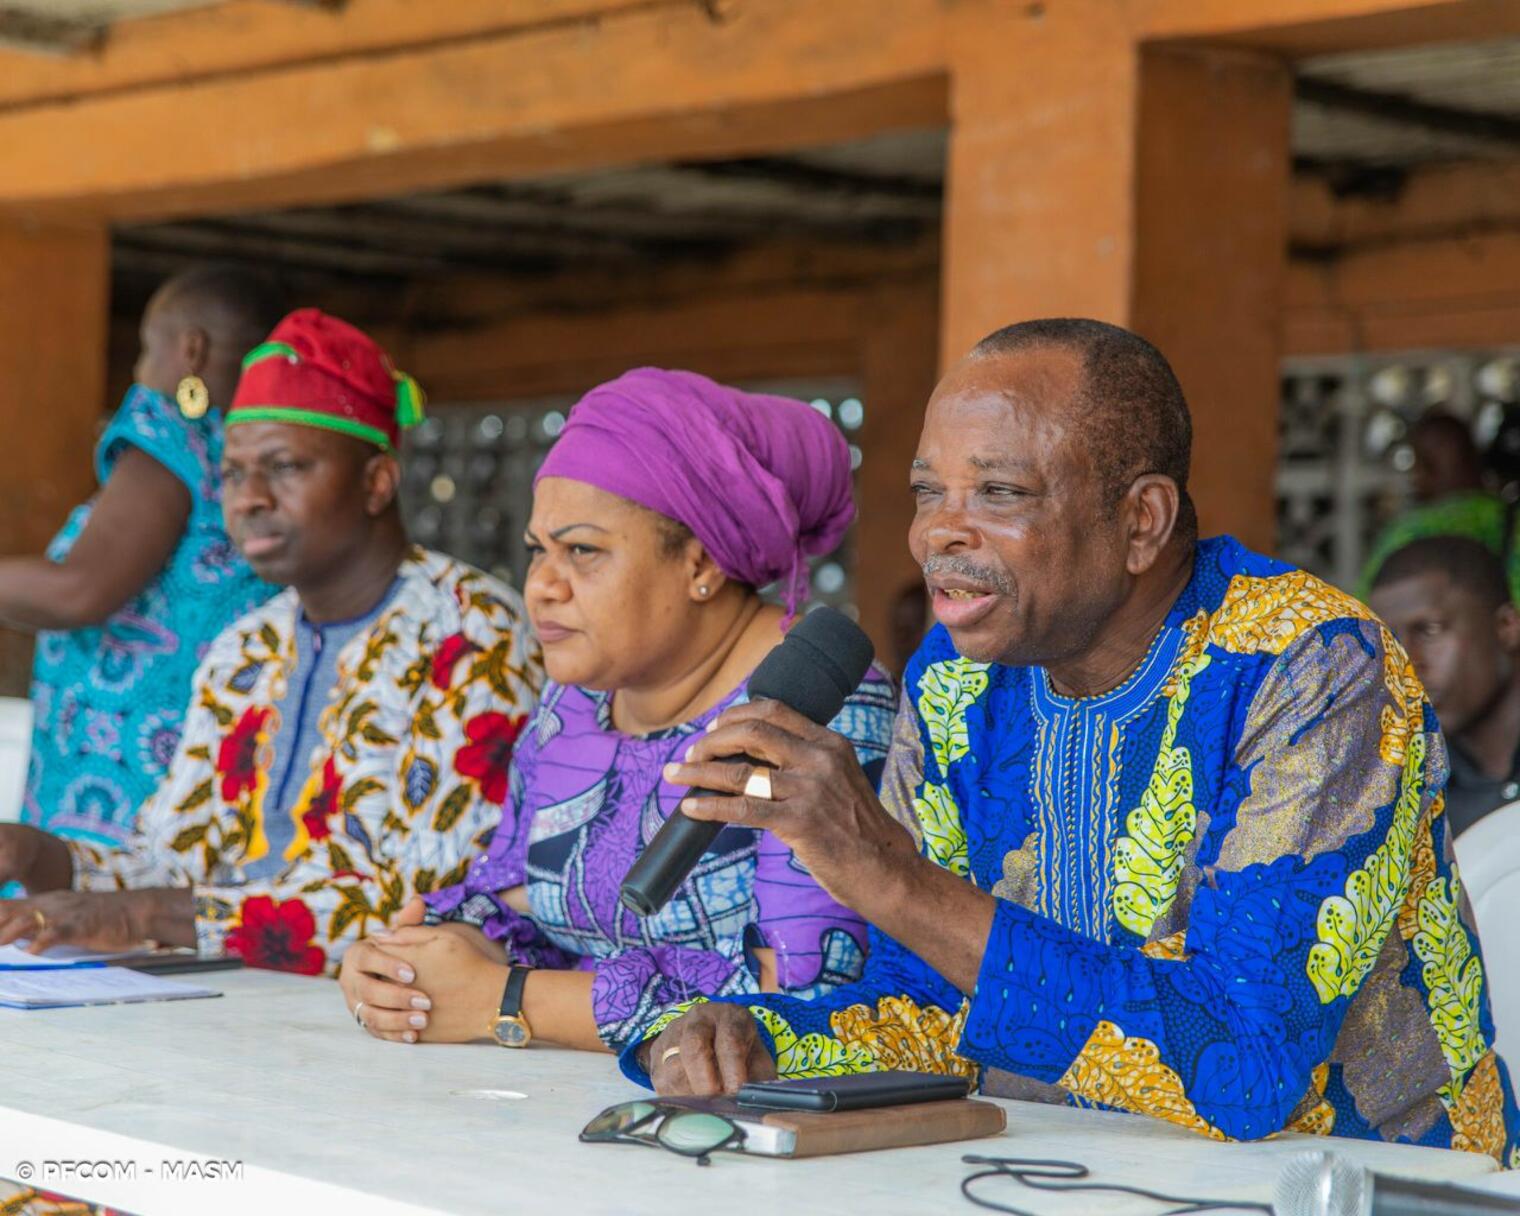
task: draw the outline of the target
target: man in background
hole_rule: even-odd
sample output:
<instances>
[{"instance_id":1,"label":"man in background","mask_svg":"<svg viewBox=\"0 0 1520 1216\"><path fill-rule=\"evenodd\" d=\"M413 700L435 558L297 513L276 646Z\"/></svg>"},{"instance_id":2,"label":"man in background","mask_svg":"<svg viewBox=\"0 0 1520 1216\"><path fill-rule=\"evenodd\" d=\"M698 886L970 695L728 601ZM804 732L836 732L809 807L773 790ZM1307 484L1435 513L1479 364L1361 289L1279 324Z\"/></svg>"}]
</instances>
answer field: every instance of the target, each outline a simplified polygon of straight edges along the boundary
<instances>
[{"instance_id":1,"label":"man in background","mask_svg":"<svg viewBox=\"0 0 1520 1216\"><path fill-rule=\"evenodd\" d=\"M285 590L220 633L192 681L183 736L167 774L140 809L128 844L103 849L20 824L0 824L0 882L21 882L28 898L0 901L0 945L26 938L34 951L57 945L128 951L148 940L308 974L335 971L347 946L389 921L411 897L457 881L500 817L513 744L537 697L543 670L517 594L483 573L409 543L398 504L400 430L421 418L421 392L368 336L335 318L308 308L290 315L248 357L229 413L222 471L227 531L260 578Z\"/></svg>"},{"instance_id":2,"label":"man in background","mask_svg":"<svg viewBox=\"0 0 1520 1216\"><path fill-rule=\"evenodd\" d=\"M1455 838L1498 807L1520 798L1520 616L1512 602L1500 562L1486 546L1466 537L1440 536L1418 540L1393 553L1380 568L1369 599L1372 608L1402 641L1436 710L1449 747L1450 776L1446 791L1446 812Z\"/></svg>"},{"instance_id":3,"label":"man in background","mask_svg":"<svg viewBox=\"0 0 1520 1216\"><path fill-rule=\"evenodd\" d=\"M909 661L920 645L931 624L928 593L923 578L916 578L901 588L893 601L890 620L893 651L892 660L894 673L900 677L905 670Z\"/></svg>"},{"instance_id":4,"label":"man in background","mask_svg":"<svg viewBox=\"0 0 1520 1216\"><path fill-rule=\"evenodd\" d=\"M1468 425L1460 419L1444 411L1433 411L1424 415L1411 430L1410 441L1414 459L1411 475L1413 496L1417 503L1424 505L1483 490L1483 462Z\"/></svg>"}]
</instances>

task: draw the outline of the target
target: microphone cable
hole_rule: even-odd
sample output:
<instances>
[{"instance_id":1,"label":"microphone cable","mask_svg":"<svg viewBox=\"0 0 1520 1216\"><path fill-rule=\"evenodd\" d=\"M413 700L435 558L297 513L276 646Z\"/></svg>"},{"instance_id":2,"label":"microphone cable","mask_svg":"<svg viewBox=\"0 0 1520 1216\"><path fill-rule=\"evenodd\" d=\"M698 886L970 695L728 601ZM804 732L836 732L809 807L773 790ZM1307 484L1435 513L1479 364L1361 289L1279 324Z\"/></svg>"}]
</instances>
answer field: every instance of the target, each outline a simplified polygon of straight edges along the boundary
<instances>
[{"instance_id":1,"label":"microphone cable","mask_svg":"<svg viewBox=\"0 0 1520 1216\"><path fill-rule=\"evenodd\" d=\"M1130 1185L1079 1181L1091 1177L1089 1168L1079 1163L1047 1159L1027 1159L964 1155L963 1164L988 1167L966 1177L959 1185L963 1196L978 1207L1015 1216L1042 1216L1036 1212L996 1202L973 1193L972 1185L987 1178L1010 1178L1031 1189L1056 1193L1098 1192L1133 1196L1172 1206L1156 1216L1190 1216L1194 1213L1222 1211L1274 1214L1272 1204L1168 1195Z\"/></svg>"}]
</instances>

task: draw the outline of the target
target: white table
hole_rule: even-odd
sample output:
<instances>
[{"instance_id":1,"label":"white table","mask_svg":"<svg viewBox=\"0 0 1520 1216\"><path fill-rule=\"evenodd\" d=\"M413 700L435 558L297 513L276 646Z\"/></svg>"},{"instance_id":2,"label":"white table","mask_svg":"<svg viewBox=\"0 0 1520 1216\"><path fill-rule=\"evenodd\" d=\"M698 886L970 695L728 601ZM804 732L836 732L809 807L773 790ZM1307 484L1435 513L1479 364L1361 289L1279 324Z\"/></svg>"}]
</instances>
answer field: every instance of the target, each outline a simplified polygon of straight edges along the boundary
<instances>
[{"instance_id":1,"label":"white table","mask_svg":"<svg viewBox=\"0 0 1520 1216\"><path fill-rule=\"evenodd\" d=\"M546 1211L556 1216L864 1212L873 1214L977 1211L958 1197L962 1153L1077 1159L1102 1178L1193 1194L1267 1200L1281 1159L1326 1141L1296 1136L1257 1145L1216 1144L1148 1119L1011 1102L1003 1139L802 1161L717 1157L709 1169L655 1149L577 1143L577 1132L601 1107L636 1095L608 1057L543 1048L514 1053L490 1045L408 1046L375 1041L355 1028L332 981L245 970L186 977L226 993L217 1000L38 1012L0 1010L0 1178L17 1179L20 1163L60 1160L130 1163L137 1175L112 1165L101 1178L48 1179L51 1188L149 1216L236 1212L393 1214ZM1436 1179L1474 1178L1494 1169L1487 1157L1336 1139L1332 1146L1373 1169ZM1007 1201L1055 1216L1154 1213L1156 1206L1131 1199L1061 1198L1002 1183ZM162 1162L196 1158L243 1163L241 1180L161 1181ZM470 1096L478 1090L512 1091L521 1098Z\"/></svg>"}]
</instances>

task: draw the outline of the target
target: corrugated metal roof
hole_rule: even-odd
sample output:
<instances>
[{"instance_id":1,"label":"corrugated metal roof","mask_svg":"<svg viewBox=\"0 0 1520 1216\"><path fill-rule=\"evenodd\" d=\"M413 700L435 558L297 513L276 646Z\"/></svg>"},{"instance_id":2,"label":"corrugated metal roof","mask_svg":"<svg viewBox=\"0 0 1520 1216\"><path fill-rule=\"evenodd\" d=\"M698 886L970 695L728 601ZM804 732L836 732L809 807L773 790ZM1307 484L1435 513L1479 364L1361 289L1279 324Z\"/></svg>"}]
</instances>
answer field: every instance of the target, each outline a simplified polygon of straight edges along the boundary
<instances>
[{"instance_id":1,"label":"corrugated metal roof","mask_svg":"<svg viewBox=\"0 0 1520 1216\"><path fill-rule=\"evenodd\" d=\"M1504 142L1435 131L1302 100L1293 109L1292 146L1295 157L1321 165L1341 164L1398 167L1468 159L1497 159L1515 156L1517 149Z\"/></svg>"},{"instance_id":2,"label":"corrugated metal roof","mask_svg":"<svg viewBox=\"0 0 1520 1216\"><path fill-rule=\"evenodd\" d=\"M1478 158L1502 158L1520 155L1520 38L1315 57L1298 64L1299 100L1294 113L1293 148L1299 158L1319 162L1395 166Z\"/></svg>"},{"instance_id":3,"label":"corrugated metal roof","mask_svg":"<svg viewBox=\"0 0 1520 1216\"><path fill-rule=\"evenodd\" d=\"M1342 54L1311 58L1300 65L1299 74L1306 79L1330 80L1365 90L1401 95L1422 102L1467 110L1514 115L1520 114L1520 38L1474 43L1447 44L1388 51Z\"/></svg>"},{"instance_id":4,"label":"corrugated metal roof","mask_svg":"<svg viewBox=\"0 0 1520 1216\"><path fill-rule=\"evenodd\" d=\"M217 0L8 0L0 7L6 10L25 11L37 16L63 20L86 21L107 24L123 18L152 15L172 10L207 6Z\"/></svg>"},{"instance_id":5,"label":"corrugated metal roof","mask_svg":"<svg viewBox=\"0 0 1520 1216\"><path fill-rule=\"evenodd\" d=\"M206 6L218 0L0 0L0 47L66 55L89 49L100 44L113 22L124 19L157 15L172 11Z\"/></svg>"}]
</instances>

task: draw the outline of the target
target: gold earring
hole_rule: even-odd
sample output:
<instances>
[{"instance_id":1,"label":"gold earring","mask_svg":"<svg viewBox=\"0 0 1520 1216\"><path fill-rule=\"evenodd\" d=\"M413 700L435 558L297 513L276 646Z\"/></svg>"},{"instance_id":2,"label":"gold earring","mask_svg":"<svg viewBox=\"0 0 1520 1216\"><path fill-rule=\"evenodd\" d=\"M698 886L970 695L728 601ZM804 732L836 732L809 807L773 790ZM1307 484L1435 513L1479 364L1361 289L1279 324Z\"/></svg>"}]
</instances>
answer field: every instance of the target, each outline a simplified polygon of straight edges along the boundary
<instances>
[{"instance_id":1,"label":"gold earring","mask_svg":"<svg viewBox=\"0 0 1520 1216\"><path fill-rule=\"evenodd\" d=\"M202 418L206 413L210 405L209 391L204 381L197 375L191 374L182 378L177 387L175 397L181 413L186 419L195 420Z\"/></svg>"}]
</instances>

